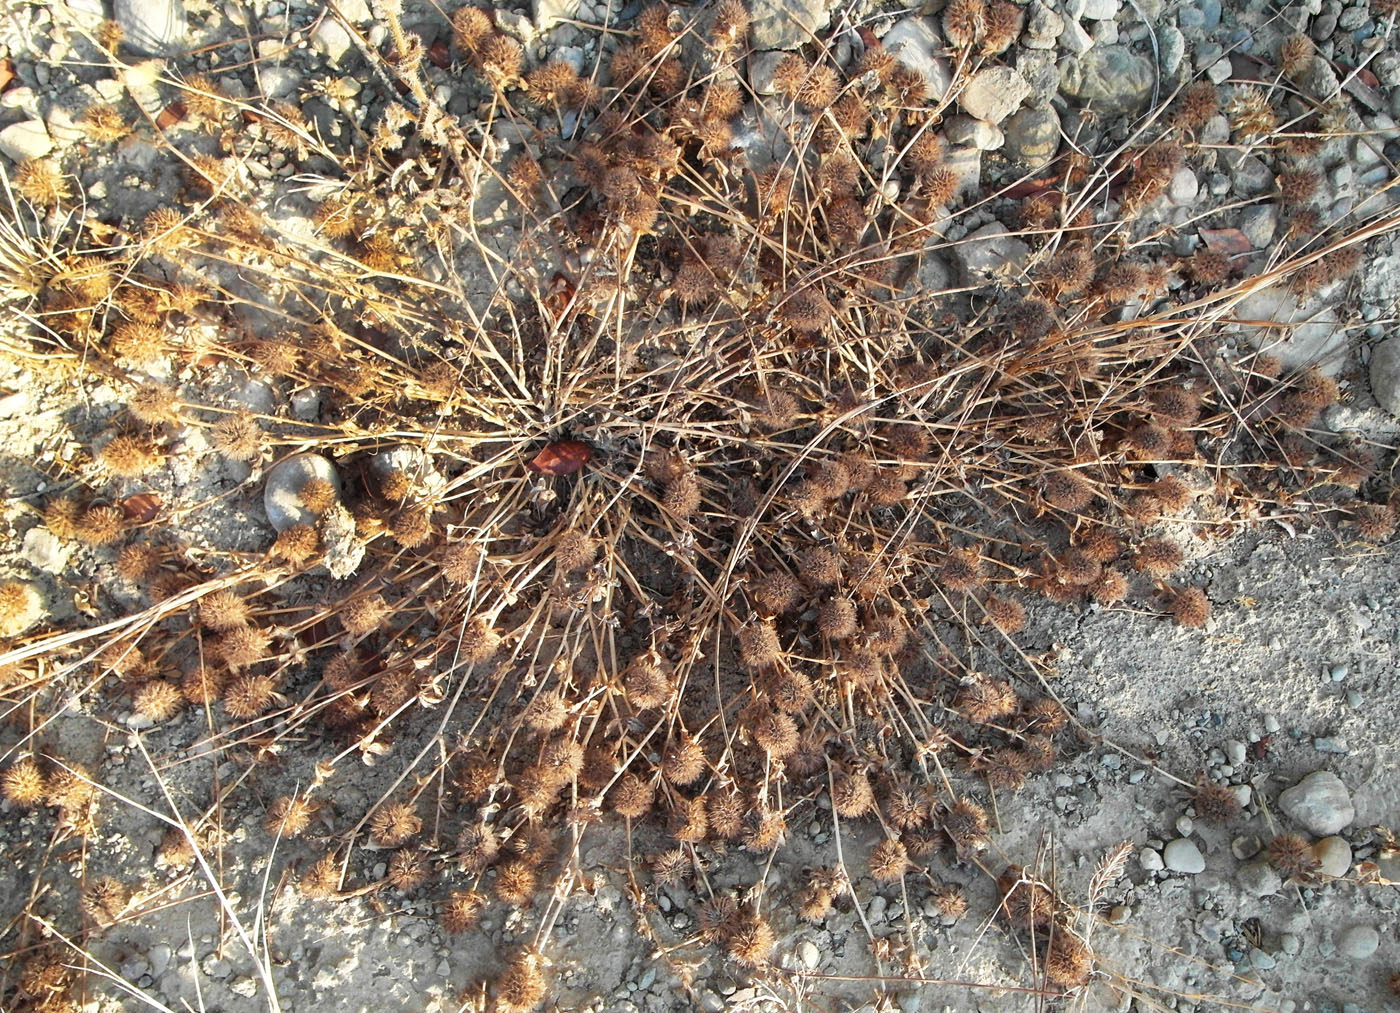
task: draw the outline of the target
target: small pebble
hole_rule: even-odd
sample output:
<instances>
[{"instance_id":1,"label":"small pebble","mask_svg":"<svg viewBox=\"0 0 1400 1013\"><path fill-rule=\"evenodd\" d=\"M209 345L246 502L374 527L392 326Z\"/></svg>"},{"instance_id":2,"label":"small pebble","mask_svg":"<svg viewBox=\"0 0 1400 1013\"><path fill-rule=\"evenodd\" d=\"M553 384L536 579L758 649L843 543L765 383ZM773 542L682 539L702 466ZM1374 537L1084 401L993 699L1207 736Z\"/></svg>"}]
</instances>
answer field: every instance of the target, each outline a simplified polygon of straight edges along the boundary
<instances>
[{"instance_id":1,"label":"small pebble","mask_svg":"<svg viewBox=\"0 0 1400 1013\"><path fill-rule=\"evenodd\" d=\"M1326 876L1335 878L1345 876L1351 867L1353 855L1349 843L1341 837L1333 835L1320 840L1313 845L1312 851L1319 864L1318 871Z\"/></svg>"},{"instance_id":2,"label":"small pebble","mask_svg":"<svg viewBox=\"0 0 1400 1013\"><path fill-rule=\"evenodd\" d=\"M1369 925L1353 925L1345 930L1336 937L1336 949L1339 955L1352 960L1364 960L1374 955L1379 947L1380 938L1378 930Z\"/></svg>"},{"instance_id":3,"label":"small pebble","mask_svg":"<svg viewBox=\"0 0 1400 1013\"><path fill-rule=\"evenodd\" d=\"M1245 861L1259 853L1262 848L1262 842L1258 836L1251 834L1235 837L1231 844L1231 852L1237 860Z\"/></svg>"},{"instance_id":4,"label":"small pebble","mask_svg":"<svg viewBox=\"0 0 1400 1013\"><path fill-rule=\"evenodd\" d=\"M1162 855L1154 849L1146 848L1139 853L1139 863L1143 869L1150 872L1161 871L1164 867L1164 861Z\"/></svg>"},{"instance_id":5,"label":"small pebble","mask_svg":"<svg viewBox=\"0 0 1400 1013\"><path fill-rule=\"evenodd\" d=\"M1205 862L1198 847L1191 841L1185 838L1179 838L1168 843L1163 853L1163 859L1167 868L1173 871L1189 874L1197 874L1205 870Z\"/></svg>"},{"instance_id":6,"label":"small pebble","mask_svg":"<svg viewBox=\"0 0 1400 1013\"><path fill-rule=\"evenodd\" d=\"M1306 776L1295 785L1279 795L1279 806L1288 816L1314 834L1321 836L1330 836L1350 825L1355 817L1355 810L1346 786L1336 775L1328 771L1317 771Z\"/></svg>"},{"instance_id":7,"label":"small pebble","mask_svg":"<svg viewBox=\"0 0 1400 1013\"><path fill-rule=\"evenodd\" d=\"M805 940L798 946L798 956L803 966L809 969L815 969L820 962L820 953L816 945L809 940Z\"/></svg>"},{"instance_id":8,"label":"small pebble","mask_svg":"<svg viewBox=\"0 0 1400 1013\"><path fill-rule=\"evenodd\" d=\"M1241 890L1255 897L1266 897L1276 895L1282 887L1282 881L1277 871L1266 862L1252 862L1241 867L1237 873L1237 880Z\"/></svg>"},{"instance_id":9,"label":"small pebble","mask_svg":"<svg viewBox=\"0 0 1400 1013\"><path fill-rule=\"evenodd\" d=\"M1176 820L1175 825L1177 831L1180 836L1184 838L1190 836L1194 829L1194 821L1188 816L1183 815Z\"/></svg>"},{"instance_id":10,"label":"small pebble","mask_svg":"<svg viewBox=\"0 0 1400 1013\"><path fill-rule=\"evenodd\" d=\"M1230 739L1225 744L1225 754L1230 764L1236 767L1240 766L1245 762L1246 756L1246 747L1244 743L1238 740Z\"/></svg>"}]
</instances>

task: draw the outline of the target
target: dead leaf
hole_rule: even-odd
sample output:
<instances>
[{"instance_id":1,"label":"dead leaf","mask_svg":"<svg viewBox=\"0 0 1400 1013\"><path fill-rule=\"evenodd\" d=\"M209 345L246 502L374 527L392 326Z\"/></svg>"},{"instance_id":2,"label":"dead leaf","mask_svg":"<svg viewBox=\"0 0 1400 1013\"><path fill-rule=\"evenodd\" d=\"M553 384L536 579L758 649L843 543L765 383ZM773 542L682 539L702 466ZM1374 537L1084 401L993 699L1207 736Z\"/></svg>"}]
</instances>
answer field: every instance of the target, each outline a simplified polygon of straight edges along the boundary
<instances>
[{"instance_id":1,"label":"dead leaf","mask_svg":"<svg viewBox=\"0 0 1400 1013\"><path fill-rule=\"evenodd\" d=\"M1199 236L1212 251L1233 255L1243 254L1251 252L1253 248L1250 242L1241 230L1233 228L1225 229L1199 229Z\"/></svg>"},{"instance_id":2,"label":"dead leaf","mask_svg":"<svg viewBox=\"0 0 1400 1013\"><path fill-rule=\"evenodd\" d=\"M0 91L3 91L15 78L14 66L11 60L7 58L0 61Z\"/></svg>"},{"instance_id":3,"label":"dead leaf","mask_svg":"<svg viewBox=\"0 0 1400 1013\"><path fill-rule=\"evenodd\" d=\"M563 272L556 272L551 280L548 290L544 298L545 306L556 320L560 317L572 302L576 294L576 286Z\"/></svg>"},{"instance_id":4,"label":"dead leaf","mask_svg":"<svg viewBox=\"0 0 1400 1013\"><path fill-rule=\"evenodd\" d=\"M137 523L145 523L154 519L160 511L162 504L160 497L156 494L147 492L133 495L121 500L120 506L126 518Z\"/></svg>"},{"instance_id":5,"label":"dead leaf","mask_svg":"<svg viewBox=\"0 0 1400 1013\"><path fill-rule=\"evenodd\" d=\"M577 440L565 440L552 443L544 447L526 466L536 473L558 476L570 475L580 470L593 457L593 450L588 444Z\"/></svg>"},{"instance_id":6,"label":"dead leaf","mask_svg":"<svg viewBox=\"0 0 1400 1013\"><path fill-rule=\"evenodd\" d=\"M1056 190L1061 177L1057 174L1041 178L1023 181L1014 185L1005 192L1006 197L1014 199L1022 199L1047 193Z\"/></svg>"},{"instance_id":7,"label":"dead leaf","mask_svg":"<svg viewBox=\"0 0 1400 1013\"><path fill-rule=\"evenodd\" d=\"M177 101L165 107L157 117L156 122L159 129L166 130L183 120L187 111L182 101Z\"/></svg>"},{"instance_id":8,"label":"dead leaf","mask_svg":"<svg viewBox=\"0 0 1400 1013\"><path fill-rule=\"evenodd\" d=\"M448 47L442 39L435 39L428 50L428 57L431 62L440 69L450 69L451 59Z\"/></svg>"}]
</instances>

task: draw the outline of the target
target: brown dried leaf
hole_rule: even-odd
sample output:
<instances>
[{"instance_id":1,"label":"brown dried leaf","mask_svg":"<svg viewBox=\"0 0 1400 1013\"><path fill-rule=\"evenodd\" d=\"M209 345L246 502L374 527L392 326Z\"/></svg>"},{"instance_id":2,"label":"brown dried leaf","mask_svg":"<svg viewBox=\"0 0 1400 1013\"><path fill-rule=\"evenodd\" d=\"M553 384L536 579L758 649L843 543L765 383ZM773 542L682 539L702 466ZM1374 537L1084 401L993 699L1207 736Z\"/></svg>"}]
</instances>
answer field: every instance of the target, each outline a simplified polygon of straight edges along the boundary
<instances>
[{"instance_id":1,"label":"brown dried leaf","mask_svg":"<svg viewBox=\"0 0 1400 1013\"><path fill-rule=\"evenodd\" d=\"M580 470L593 456L593 449L587 444L577 440L565 440L552 443L543 448L527 465L529 469L537 473L559 476L570 475Z\"/></svg>"},{"instance_id":2,"label":"brown dried leaf","mask_svg":"<svg viewBox=\"0 0 1400 1013\"><path fill-rule=\"evenodd\" d=\"M1253 247L1248 239L1241 230L1233 228L1224 229L1200 229L1198 235L1212 251L1233 255L1246 254L1252 251Z\"/></svg>"},{"instance_id":3,"label":"brown dried leaf","mask_svg":"<svg viewBox=\"0 0 1400 1013\"><path fill-rule=\"evenodd\" d=\"M145 523L155 519L162 506L162 501L157 494L148 492L133 495L125 498L120 502L120 506L126 518L137 523Z\"/></svg>"},{"instance_id":4,"label":"brown dried leaf","mask_svg":"<svg viewBox=\"0 0 1400 1013\"><path fill-rule=\"evenodd\" d=\"M162 110L156 119L156 124L159 129L166 130L183 120L186 114L186 108L183 102L176 100Z\"/></svg>"}]
</instances>

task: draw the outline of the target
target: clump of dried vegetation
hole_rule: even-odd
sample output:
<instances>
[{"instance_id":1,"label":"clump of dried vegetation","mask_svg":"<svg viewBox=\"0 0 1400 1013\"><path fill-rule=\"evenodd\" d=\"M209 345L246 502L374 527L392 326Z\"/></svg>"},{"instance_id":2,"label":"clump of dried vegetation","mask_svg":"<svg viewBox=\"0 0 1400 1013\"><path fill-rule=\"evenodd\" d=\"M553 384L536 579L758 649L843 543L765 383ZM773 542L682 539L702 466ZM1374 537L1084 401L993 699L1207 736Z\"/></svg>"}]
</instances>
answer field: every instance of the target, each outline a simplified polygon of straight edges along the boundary
<instances>
[{"instance_id":1,"label":"clump of dried vegetation","mask_svg":"<svg viewBox=\"0 0 1400 1013\"><path fill-rule=\"evenodd\" d=\"M108 589L87 627L32 629L9 642L0 671L12 727L5 797L53 811L59 837L91 834L102 810L92 777L52 754L45 729L57 703L137 716L152 750L178 752L195 739L257 786L266 761L300 765L295 793L259 797L266 831L301 859L299 889L329 902L383 890L430 893L449 932L468 931L493 904L526 911L536 929L486 992L499 1010L534 1010L548 992L541 943L579 883L579 841L615 822L662 842L632 882L694 883L701 940L748 969L773 960L775 899L761 884L739 896L711 886L715 866L738 852L781 857L789 820L826 792L838 833L863 822L880 837L864 870L840 861L805 878L793 909L819 923L863 875L956 918L969 906L946 872L982 868L1046 995L1082 990L1094 965L1088 926L1040 873L995 857L995 795L1016 790L1085 739L1018 641L1033 602L1146 610L1193 628L1209 622L1212 604L1187 578L1187 558L1263 516L1330 521L1368 541L1389 538L1396 519L1374 449L1341 442L1315 425L1336 384L1221 334L1252 266L1303 295L1348 274L1387 221L1346 221L1320 232L1309 155L1333 110L1282 123L1282 89L1233 87L1234 141L1276 162L1290 215L1269 255L1171 254L1171 231L1141 219L1181 164L1213 156L1195 137L1223 105L1214 86L1194 84L1112 150L1068 149L1040 178L978 194L946 159L937 133L948 101L872 39L848 68L815 43L776 66L773 96L755 97L743 72L749 15L737 0L700 10L648 6L601 67L528 66L520 46L472 6L453 14L450 46L406 33L386 3L391 43L373 58L401 87L352 141L331 145L289 104L254 105L168 67L143 84L169 92L169 115L150 121L132 104L94 107L83 117L93 158L130 132L183 162L186 188L140 221L73 214L78 180L69 164L30 163L10 180L7 301L29 327L15 353L55 357L122 390L124 408L36 509L54 537L80 544ZM344 488L316 479L295 490L303 516L251 552L185 532L238 497L257 501L271 464L304 451L332 458ZM951 291L929 291L919 279L962 216L993 214L1030 246L1025 261ZM1014 7L956 0L943 20L960 76L996 60L1016 35ZM7 974L8 1009L66 1010L73 973L26 927L18 936L29 963ZM273 219L246 173L255 145L294 167L314 234ZM174 822L159 861L187 869L220 839L224 794ZM249 477L209 503L173 499L169 465L190 458ZM483 97L480 120L465 127L436 104L424 65L457 69ZM363 760L397 772L370 812L338 812L332 793ZM259 413L201 396L208 378L245 373L273 390L278 407ZM119 881L88 880L86 925L121 918L131 891ZM1209 819L1237 816L1233 794L1201 785ZM917 974L915 953L882 939L875 955ZM91 42L132 79L115 32ZM366 849L389 854L385 878L368 880ZM1307 873L1278 841L1272 858L1295 877Z\"/></svg>"}]
</instances>

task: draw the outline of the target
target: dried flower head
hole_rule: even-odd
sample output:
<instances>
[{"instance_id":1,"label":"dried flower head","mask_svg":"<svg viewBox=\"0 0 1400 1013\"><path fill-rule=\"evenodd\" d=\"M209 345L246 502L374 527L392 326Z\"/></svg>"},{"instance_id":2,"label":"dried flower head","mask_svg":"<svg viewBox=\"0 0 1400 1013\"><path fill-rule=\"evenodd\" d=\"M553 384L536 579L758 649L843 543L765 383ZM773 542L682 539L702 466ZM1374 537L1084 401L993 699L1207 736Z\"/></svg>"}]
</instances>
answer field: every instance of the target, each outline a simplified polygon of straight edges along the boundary
<instances>
[{"instance_id":1,"label":"dried flower head","mask_svg":"<svg viewBox=\"0 0 1400 1013\"><path fill-rule=\"evenodd\" d=\"M186 700L178 684L162 679L153 679L143 684L133 696L133 708L136 713L154 722L163 722L177 715L185 706Z\"/></svg>"},{"instance_id":2,"label":"dried flower head","mask_svg":"<svg viewBox=\"0 0 1400 1013\"><path fill-rule=\"evenodd\" d=\"M57 165L49 158L35 158L22 161L15 172L12 185L16 193L39 208L49 208L72 198L68 181Z\"/></svg>"},{"instance_id":3,"label":"dried flower head","mask_svg":"<svg viewBox=\"0 0 1400 1013\"><path fill-rule=\"evenodd\" d=\"M1267 847L1269 861L1287 880L1309 881L1318 870L1319 862L1311 845L1304 836L1294 833L1276 835Z\"/></svg>"},{"instance_id":4,"label":"dried flower head","mask_svg":"<svg viewBox=\"0 0 1400 1013\"><path fill-rule=\"evenodd\" d=\"M894 882L901 879L910 866L908 854L903 844L894 839L888 839L876 845L870 852L869 867L872 878L881 883Z\"/></svg>"},{"instance_id":5,"label":"dried flower head","mask_svg":"<svg viewBox=\"0 0 1400 1013\"><path fill-rule=\"evenodd\" d=\"M318 807L303 795L278 797L268 809L264 823L264 827L269 834L284 837L300 837L308 828Z\"/></svg>"},{"instance_id":6,"label":"dried flower head","mask_svg":"<svg viewBox=\"0 0 1400 1013\"><path fill-rule=\"evenodd\" d=\"M369 832L374 841L382 847L398 847L417 835L422 827L422 822L411 802L389 802L375 810L369 821Z\"/></svg>"},{"instance_id":7,"label":"dried flower head","mask_svg":"<svg viewBox=\"0 0 1400 1013\"><path fill-rule=\"evenodd\" d=\"M445 898L438 912L445 930L454 934L465 932L475 925L487 901L485 896L475 890L454 890Z\"/></svg>"},{"instance_id":8,"label":"dried flower head","mask_svg":"<svg viewBox=\"0 0 1400 1013\"><path fill-rule=\"evenodd\" d=\"M1197 816L1209 824L1216 825L1227 823L1239 816L1242 810L1238 794L1229 786L1210 781L1203 775L1198 779L1193 796L1193 803Z\"/></svg>"},{"instance_id":9,"label":"dried flower head","mask_svg":"<svg viewBox=\"0 0 1400 1013\"><path fill-rule=\"evenodd\" d=\"M20 634L39 621L43 614L43 601L37 589L29 581L9 580L0 582L0 637L11 637Z\"/></svg>"},{"instance_id":10,"label":"dried flower head","mask_svg":"<svg viewBox=\"0 0 1400 1013\"><path fill-rule=\"evenodd\" d=\"M17 806L25 808L36 806L45 800L48 791L44 776L37 762L32 758L25 758L11 765L0 779L0 792L6 800Z\"/></svg>"}]
</instances>

